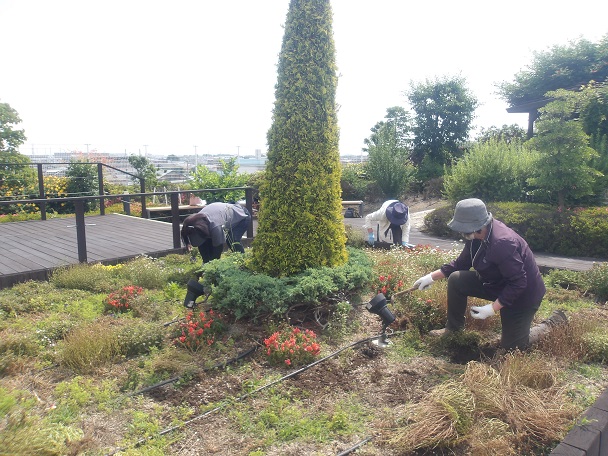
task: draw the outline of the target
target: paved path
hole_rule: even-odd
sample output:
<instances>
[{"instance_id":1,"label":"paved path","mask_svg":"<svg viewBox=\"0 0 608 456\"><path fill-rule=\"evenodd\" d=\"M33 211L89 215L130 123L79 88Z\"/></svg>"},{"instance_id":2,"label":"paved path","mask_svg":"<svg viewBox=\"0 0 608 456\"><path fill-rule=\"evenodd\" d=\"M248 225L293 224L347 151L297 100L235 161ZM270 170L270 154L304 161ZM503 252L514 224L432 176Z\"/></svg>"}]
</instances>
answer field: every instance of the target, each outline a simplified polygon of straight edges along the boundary
<instances>
[{"instance_id":1,"label":"paved path","mask_svg":"<svg viewBox=\"0 0 608 456\"><path fill-rule=\"evenodd\" d=\"M566 269L579 271L583 271L591 269L594 263L608 260L588 258L573 258L552 254L538 253L534 253L538 265L544 271L551 269ZM420 231L422 224L422 220L428 211L413 213L410 215L412 219L412 226L410 234L410 243L428 245L439 248L448 250L456 248L462 248L463 243L449 239L444 239L428 235ZM363 229L364 222L364 218L345 218L345 223Z\"/></svg>"}]
</instances>

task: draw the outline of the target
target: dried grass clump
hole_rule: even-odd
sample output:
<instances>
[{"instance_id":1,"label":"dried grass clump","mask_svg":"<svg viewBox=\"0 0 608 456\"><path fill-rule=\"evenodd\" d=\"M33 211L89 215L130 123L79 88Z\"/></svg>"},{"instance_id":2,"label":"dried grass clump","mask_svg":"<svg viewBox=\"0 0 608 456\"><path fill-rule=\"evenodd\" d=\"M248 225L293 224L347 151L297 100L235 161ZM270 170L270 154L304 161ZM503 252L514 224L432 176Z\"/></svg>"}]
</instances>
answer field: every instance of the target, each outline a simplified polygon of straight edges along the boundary
<instances>
[{"instance_id":1,"label":"dried grass clump","mask_svg":"<svg viewBox=\"0 0 608 456\"><path fill-rule=\"evenodd\" d=\"M449 447L457 445L469 431L473 421L473 415L475 404L473 396L467 387L460 382L450 381L434 387L423 401L409 406L408 411L407 423L403 428L398 429L394 437L390 438L388 443L402 452L406 452L424 448Z\"/></svg>"},{"instance_id":2,"label":"dried grass clump","mask_svg":"<svg viewBox=\"0 0 608 456\"><path fill-rule=\"evenodd\" d=\"M472 392L477 405L476 415L480 417L498 419L508 424L512 432L520 443L532 440L537 444L546 444L562 438L572 421L581 411L567 398L566 389L557 384L559 367L548 360L542 359L537 353L527 354L516 352L507 355L495 368L475 362L469 363L463 377L463 381Z\"/></svg>"},{"instance_id":3,"label":"dried grass clump","mask_svg":"<svg viewBox=\"0 0 608 456\"><path fill-rule=\"evenodd\" d=\"M92 323L81 326L76 328L69 333L64 340L60 356L61 364L79 373L91 373L96 369L112 362L121 353L119 341L116 335L116 327L106 320L99 320Z\"/></svg>"},{"instance_id":4,"label":"dried grass clump","mask_svg":"<svg viewBox=\"0 0 608 456\"><path fill-rule=\"evenodd\" d=\"M477 420L471 431L469 439L470 453L476 456L493 456L497 455L506 456L516 456L518 453L513 445L514 435L507 423L495 418L482 418Z\"/></svg>"},{"instance_id":5,"label":"dried grass clump","mask_svg":"<svg viewBox=\"0 0 608 456\"><path fill-rule=\"evenodd\" d=\"M553 327L546 336L539 340L536 346L536 350L555 357L573 361L577 361L585 358L587 354L587 347L584 340L586 334L592 332L594 328L598 326L597 321L588 317L582 313L574 313L570 315L568 323Z\"/></svg>"},{"instance_id":6,"label":"dried grass clump","mask_svg":"<svg viewBox=\"0 0 608 456\"><path fill-rule=\"evenodd\" d=\"M421 449L452 448L465 444L473 455L517 455L524 449L526 454L542 446L553 443L563 437L574 419L579 415L580 409L567 398L566 391L557 382L559 367L539 354L514 352L494 362L494 366L477 362L469 362L460 381L450 381L435 387L421 402L407 406L407 422L387 443L403 454Z\"/></svg>"}]
</instances>

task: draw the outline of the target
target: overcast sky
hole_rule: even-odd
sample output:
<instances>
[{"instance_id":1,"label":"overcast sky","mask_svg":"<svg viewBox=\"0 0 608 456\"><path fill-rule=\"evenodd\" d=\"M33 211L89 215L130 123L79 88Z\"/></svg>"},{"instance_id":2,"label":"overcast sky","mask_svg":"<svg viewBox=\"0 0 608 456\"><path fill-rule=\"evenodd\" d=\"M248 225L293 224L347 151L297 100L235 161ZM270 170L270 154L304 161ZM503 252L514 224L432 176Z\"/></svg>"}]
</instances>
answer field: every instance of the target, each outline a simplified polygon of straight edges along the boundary
<instances>
[{"instance_id":1,"label":"overcast sky","mask_svg":"<svg viewBox=\"0 0 608 456\"><path fill-rule=\"evenodd\" d=\"M0 0L0 37L2 41L2 64L0 72L0 101L10 104L19 114L28 139L21 152L30 154L74 150L134 154L147 152L155 155L229 153L252 156L256 149L267 150L266 135L271 122L278 57L289 0ZM337 93L341 155L359 154L370 131L392 105L407 107L404 91L414 82L446 76L462 75L482 105L476 112L475 126L482 127L516 123L526 127L527 114L506 114L507 105L494 94L496 82L509 80L531 62L533 53L583 37L597 43L608 31L608 1L591 0L580 4L540 0L496 1L332 0L334 36L339 77Z\"/></svg>"}]
</instances>

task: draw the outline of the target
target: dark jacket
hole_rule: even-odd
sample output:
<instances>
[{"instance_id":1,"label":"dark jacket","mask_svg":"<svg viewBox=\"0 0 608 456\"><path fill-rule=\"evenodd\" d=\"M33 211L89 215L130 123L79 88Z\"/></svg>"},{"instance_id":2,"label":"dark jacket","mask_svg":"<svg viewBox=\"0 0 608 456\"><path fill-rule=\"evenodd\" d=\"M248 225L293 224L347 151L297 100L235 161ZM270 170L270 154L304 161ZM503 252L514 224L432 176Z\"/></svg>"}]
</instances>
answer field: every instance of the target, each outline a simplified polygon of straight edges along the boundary
<instances>
[{"instance_id":1,"label":"dark jacket","mask_svg":"<svg viewBox=\"0 0 608 456\"><path fill-rule=\"evenodd\" d=\"M483 241L479 240L466 241L464 248L460 255L450 263L442 266L441 270L447 278L452 272L459 270L468 270L473 267L482 281L486 290L500 300L501 305L517 308L526 307L539 307L546 290L544 283L533 254L525 240L503 223L495 219L490 223L488 235Z\"/></svg>"}]
</instances>

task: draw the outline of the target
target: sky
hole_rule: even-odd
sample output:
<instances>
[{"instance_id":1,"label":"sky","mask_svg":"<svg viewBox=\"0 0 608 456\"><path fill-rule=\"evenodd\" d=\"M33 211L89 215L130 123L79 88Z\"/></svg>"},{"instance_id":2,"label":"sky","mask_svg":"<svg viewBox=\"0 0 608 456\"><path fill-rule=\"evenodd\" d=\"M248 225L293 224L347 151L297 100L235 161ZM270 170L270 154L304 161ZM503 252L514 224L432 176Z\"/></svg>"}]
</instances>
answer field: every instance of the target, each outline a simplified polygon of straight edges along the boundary
<instances>
[{"instance_id":1,"label":"sky","mask_svg":"<svg viewBox=\"0 0 608 456\"><path fill-rule=\"evenodd\" d=\"M289 0L0 0L0 38L3 44L0 77L0 102L7 103L19 113L27 139L20 152L31 155L71 151L158 155L231 154L244 156L267 150L266 135L271 124L277 65ZM339 80L336 94L341 155L359 155L371 128L385 116L387 108L398 105L408 109L405 93L412 83L459 75L482 105L476 110L475 129L514 124L527 127L527 114L507 114L507 104L496 96L496 83L513 80L514 75L532 62L533 53L582 38L597 42L608 33L608 1L592 0L579 4L540 0L495 1L331 0Z\"/></svg>"}]
</instances>

